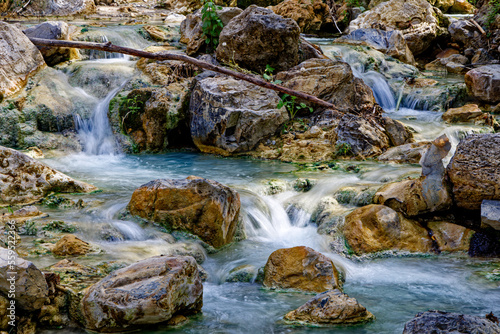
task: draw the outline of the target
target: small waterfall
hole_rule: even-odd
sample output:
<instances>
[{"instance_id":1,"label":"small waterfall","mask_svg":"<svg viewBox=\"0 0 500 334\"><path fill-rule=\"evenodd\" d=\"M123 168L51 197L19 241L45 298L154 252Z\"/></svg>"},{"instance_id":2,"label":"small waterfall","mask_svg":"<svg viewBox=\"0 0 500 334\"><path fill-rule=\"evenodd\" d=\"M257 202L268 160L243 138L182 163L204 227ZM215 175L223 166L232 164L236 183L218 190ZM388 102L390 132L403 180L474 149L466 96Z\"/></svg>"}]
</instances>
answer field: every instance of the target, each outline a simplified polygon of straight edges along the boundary
<instances>
[{"instance_id":1,"label":"small waterfall","mask_svg":"<svg viewBox=\"0 0 500 334\"><path fill-rule=\"evenodd\" d=\"M119 53L113 53L105 51L97 50L89 50L89 60L110 59L122 59L127 60L131 57L130 56ZM109 41L107 37L108 36L103 35L98 37L98 41L95 42L104 43L108 43Z\"/></svg>"}]
</instances>

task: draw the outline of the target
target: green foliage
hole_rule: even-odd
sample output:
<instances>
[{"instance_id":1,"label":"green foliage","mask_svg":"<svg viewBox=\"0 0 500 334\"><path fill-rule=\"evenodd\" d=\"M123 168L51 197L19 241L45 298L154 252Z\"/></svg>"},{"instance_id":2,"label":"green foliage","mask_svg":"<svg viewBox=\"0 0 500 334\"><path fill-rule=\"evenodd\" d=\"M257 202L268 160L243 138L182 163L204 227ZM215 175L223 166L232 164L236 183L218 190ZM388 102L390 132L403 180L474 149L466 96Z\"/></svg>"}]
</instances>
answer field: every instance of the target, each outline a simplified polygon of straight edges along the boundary
<instances>
[{"instance_id":1,"label":"green foliage","mask_svg":"<svg viewBox=\"0 0 500 334\"><path fill-rule=\"evenodd\" d=\"M33 221L26 221L20 229L19 234L21 235L32 236L36 236L38 232L38 229L35 222Z\"/></svg>"},{"instance_id":2,"label":"green foliage","mask_svg":"<svg viewBox=\"0 0 500 334\"><path fill-rule=\"evenodd\" d=\"M42 204L51 208L69 208L73 206L74 202L67 198L60 196L54 195L50 195L43 199Z\"/></svg>"},{"instance_id":3,"label":"green foliage","mask_svg":"<svg viewBox=\"0 0 500 334\"><path fill-rule=\"evenodd\" d=\"M88 27L84 27L81 29L81 33L84 33L89 31L89 28Z\"/></svg>"},{"instance_id":4,"label":"green foliage","mask_svg":"<svg viewBox=\"0 0 500 334\"><path fill-rule=\"evenodd\" d=\"M345 156L352 155L352 146L348 143L337 143L335 147L337 157L338 156Z\"/></svg>"},{"instance_id":5,"label":"green foliage","mask_svg":"<svg viewBox=\"0 0 500 334\"><path fill-rule=\"evenodd\" d=\"M268 64L266 64L266 68L263 74L263 77L265 80L278 85L282 83L282 81L280 80L274 80L273 73L275 69Z\"/></svg>"},{"instance_id":6,"label":"green foliage","mask_svg":"<svg viewBox=\"0 0 500 334\"><path fill-rule=\"evenodd\" d=\"M297 104L296 101L297 97L295 96L291 96L287 94L284 94L281 99L277 106L277 110L283 107L284 105L288 112L289 112L290 118L292 121L294 119L298 111L302 109L306 109L310 111L311 113L313 112L313 108L312 107L308 107L305 103L301 103Z\"/></svg>"},{"instance_id":7,"label":"green foliage","mask_svg":"<svg viewBox=\"0 0 500 334\"><path fill-rule=\"evenodd\" d=\"M76 232L76 228L72 225L68 224L63 221L52 221L43 227L42 230L47 231L56 231L66 233L72 233Z\"/></svg>"},{"instance_id":8,"label":"green foliage","mask_svg":"<svg viewBox=\"0 0 500 334\"><path fill-rule=\"evenodd\" d=\"M489 3L490 7L487 14L487 18L485 24L488 30L491 26L495 21L495 19L498 14L500 14L500 0L490 0Z\"/></svg>"},{"instance_id":9,"label":"green foliage","mask_svg":"<svg viewBox=\"0 0 500 334\"><path fill-rule=\"evenodd\" d=\"M217 46L219 42L219 36L223 28L223 24L217 14L217 10L221 10L221 7L215 5L213 1L209 0L206 0L203 5L201 12L202 12L202 30L205 37L205 41L207 45L207 51L210 52L214 50Z\"/></svg>"}]
</instances>

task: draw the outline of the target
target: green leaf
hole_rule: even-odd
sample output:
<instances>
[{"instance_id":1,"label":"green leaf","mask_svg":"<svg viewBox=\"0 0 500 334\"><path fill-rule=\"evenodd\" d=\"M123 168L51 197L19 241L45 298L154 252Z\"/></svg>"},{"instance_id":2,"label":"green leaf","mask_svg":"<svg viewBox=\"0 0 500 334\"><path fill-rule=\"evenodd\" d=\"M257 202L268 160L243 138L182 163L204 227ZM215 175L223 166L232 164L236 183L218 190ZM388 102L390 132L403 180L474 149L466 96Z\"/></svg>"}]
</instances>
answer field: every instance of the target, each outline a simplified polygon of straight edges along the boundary
<instances>
[{"instance_id":1,"label":"green leaf","mask_svg":"<svg viewBox=\"0 0 500 334\"><path fill-rule=\"evenodd\" d=\"M263 76L264 79L266 80L270 80L271 78L268 74L264 73Z\"/></svg>"},{"instance_id":2,"label":"green leaf","mask_svg":"<svg viewBox=\"0 0 500 334\"><path fill-rule=\"evenodd\" d=\"M279 85L283 82L280 80L276 80L272 82L275 83L273 84Z\"/></svg>"}]
</instances>

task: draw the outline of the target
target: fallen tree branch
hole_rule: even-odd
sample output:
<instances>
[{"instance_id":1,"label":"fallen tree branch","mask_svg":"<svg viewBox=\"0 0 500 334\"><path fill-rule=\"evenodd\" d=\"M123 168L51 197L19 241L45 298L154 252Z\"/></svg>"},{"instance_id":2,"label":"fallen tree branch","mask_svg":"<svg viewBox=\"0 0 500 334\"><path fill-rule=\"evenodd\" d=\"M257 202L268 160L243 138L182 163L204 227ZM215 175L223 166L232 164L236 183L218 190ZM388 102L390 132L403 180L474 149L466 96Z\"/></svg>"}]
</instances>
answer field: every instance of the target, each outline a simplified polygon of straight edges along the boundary
<instances>
[{"instance_id":1,"label":"fallen tree branch","mask_svg":"<svg viewBox=\"0 0 500 334\"><path fill-rule=\"evenodd\" d=\"M186 62L197 66L201 68L224 74L246 81L259 86L293 96L322 107L336 109L333 104L320 99L312 95L294 90L268 82L255 76L241 73L220 66L214 65L180 53L168 53L164 52L154 53L139 50L130 48L113 45L111 42L105 43L79 42L73 41L56 40L35 38L30 38L31 42L38 46L53 47L63 47L85 49L91 49L126 54L139 57L160 60L174 60Z\"/></svg>"}]
</instances>

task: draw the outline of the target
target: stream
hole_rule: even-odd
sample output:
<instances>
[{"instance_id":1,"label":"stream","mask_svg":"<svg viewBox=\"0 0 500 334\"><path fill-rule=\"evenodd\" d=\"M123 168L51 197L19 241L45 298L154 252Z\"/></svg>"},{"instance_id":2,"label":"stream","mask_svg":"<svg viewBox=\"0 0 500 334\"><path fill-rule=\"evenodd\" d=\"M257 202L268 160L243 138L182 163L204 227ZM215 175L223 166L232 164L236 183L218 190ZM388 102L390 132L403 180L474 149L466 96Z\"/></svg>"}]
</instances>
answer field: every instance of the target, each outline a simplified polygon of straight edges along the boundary
<instances>
[{"instance_id":1,"label":"stream","mask_svg":"<svg viewBox=\"0 0 500 334\"><path fill-rule=\"evenodd\" d=\"M96 185L103 192L68 196L76 200L81 198L91 204L84 209L46 210L52 220L63 220L78 225L77 235L103 249L101 254L78 258L78 262L86 265L112 261L132 262L164 253L171 246L156 228L120 218L134 190L143 184L158 178L183 178L194 175L218 181L235 189L240 193L247 239L233 244L214 254L209 254L202 266L209 274L204 286L203 311L181 328L161 328L140 333L301 333L323 332L346 333L401 333L405 323L418 313L433 309L483 316L491 311L500 315L500 291L498 283L487 280L479 274L492 260L469 258L466 254L417 257L397 257L357 260L350 260L332 251L329 237L318 233L312 217L320 201L347 186L376 186L420 173L419 165L384 164L373 161L338 161L339 169L315 170L300 169L298 165L273 161L261 161L243 158L225 158L190 152L175 152L153 155L126 155L118 152L107 118L107 108L111 99L132 74L134 61L103 55L105 59L80 61L70 65L88 68L107 66L107 71L116 73L108 91L97 96L90 86L70 79L73 86L82 90L82 94L99 97L92 118L77 120L83 151L77 154L47 158L43 162L75 178ZM282 320L283 315L308 301L314 295L302 293L282 293L266 290L258 283L225 283L230 270L242 265L264 266L270 254L277 249L301 245L308 246L328 256L345 275L344 291L376 316L374 323L351 327L304 327L287 325ZM479 126L447 125L440 120L441 114L434 111L414 109L419 104L406 98L397 109L398 96L389 86L386 78L376 72L366 71L347 55L342 56L354 69L355 74L371 86L378 101L390 117L400 120L414 129L416 140L432 140L446 132L454 147L445 162L449 160L460 138L469 131L482 131ZM269 183L276 180L290 186L298 178L314 179L316 183L308 192L298 192L291 186L274 195L269 194ZM125 46L145 46L129 28L111 28L110 36L127 36L120 42ZM49 256L29 258L41 269L60 260ZM121 237L105 241L98 232L105 226L111 227ZM356 207L352 203L337 204L338 216L344 216ZM328 57L334 47L325 40L320 43ZM60 70L71 78L72 68ZM48 330L43 333L62 333L56 330Z\"/></svg>"}]
</instances>

